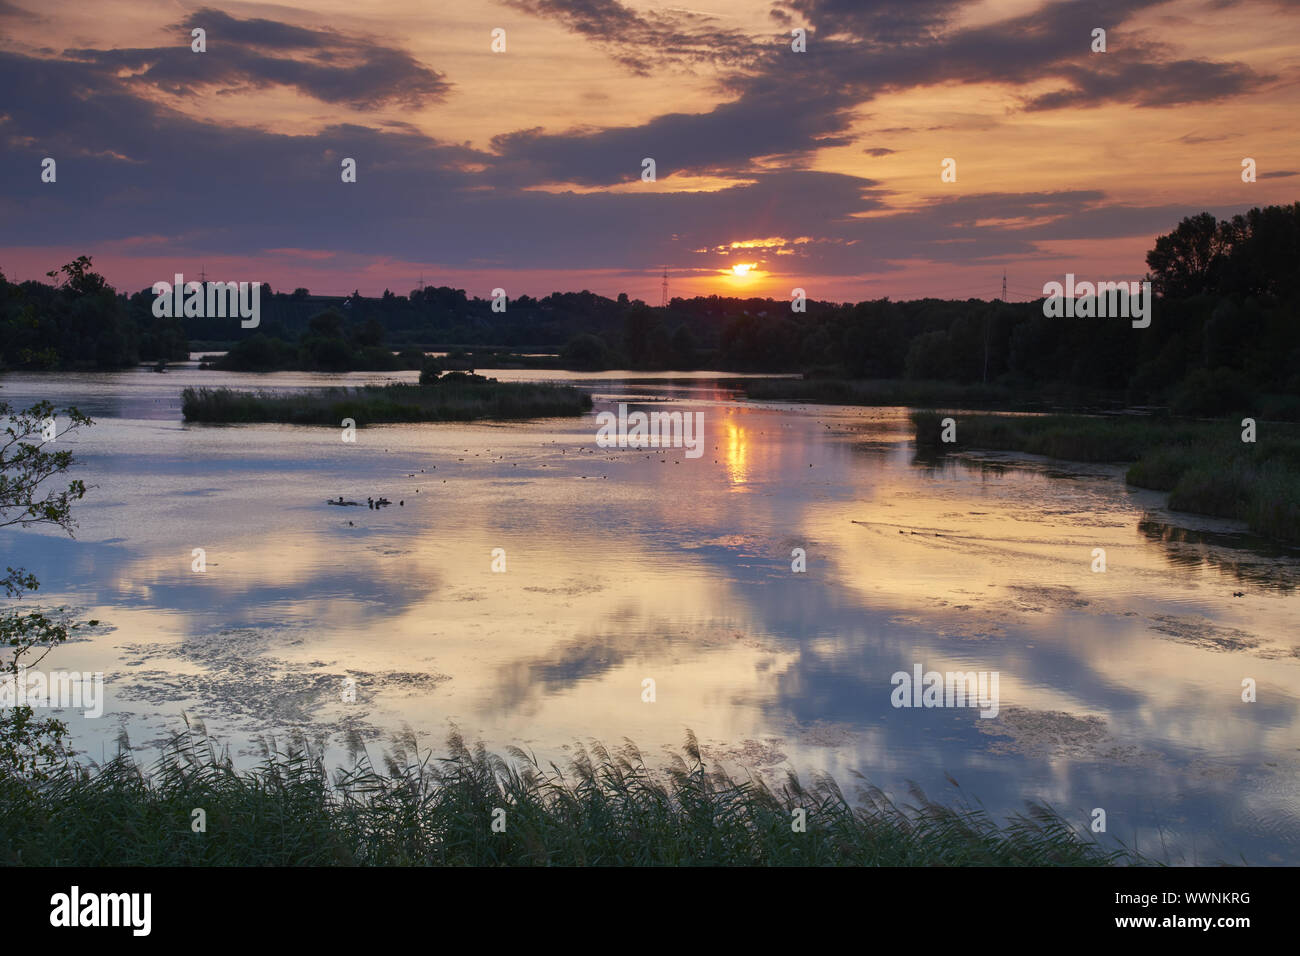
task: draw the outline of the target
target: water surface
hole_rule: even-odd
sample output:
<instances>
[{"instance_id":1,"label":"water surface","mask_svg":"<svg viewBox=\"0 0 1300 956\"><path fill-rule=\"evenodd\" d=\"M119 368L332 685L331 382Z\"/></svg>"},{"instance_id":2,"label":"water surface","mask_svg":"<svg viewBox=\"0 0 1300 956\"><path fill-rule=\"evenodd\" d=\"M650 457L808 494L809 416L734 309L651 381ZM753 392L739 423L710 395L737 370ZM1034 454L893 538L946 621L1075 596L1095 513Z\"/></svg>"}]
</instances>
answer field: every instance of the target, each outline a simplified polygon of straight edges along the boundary
<instances>
[{"instance_id":1,"label":"water surface","mask_svg":"<svg viewBox=\"0 0 1300 956\"><path fill-rule=\"evenodd\" d=\"M516 743L560 759L576 740L636 741L654 762L693 729L710 758L770 776L828 770L851 792L855 770L902 801L913 782L933 798L953 799L952 784L999 815L1043 800L1083 827L1104 808L1110 836L1173 863L1300 863L1300 646L1295 633L1298 554L1245 536L1238 524L1167 512L1163 495L1126 488L1119 467L1073 466L1020 456L917 457L905 411L744 402L714 376L569 375L597 400L590 416L520 423L391 425L361 429L351 445L335 429L282 426L189 426L180 421L179 390L190 384L293 388L338 382L339 376L222 374L189 367L166 374L4 375L0 397L22 406L38 398L79 405L97 424L68 440L91 491L77 507L77 540L46 531L0 531L0 561L36 571L45 603L74 605L109 626L52 654L45 667L104 671L110 701L99 721L63 713L88 757L111 755L121 728L146 757L190 715L252 763L258 736L301 727L341 763L345 729L358 728L377 755L392 732L408 725L436 753L451 725L498 750ZM622 401L705 414L705 454L595 448L595 414ZM986 720L973 708L894 708L892 674L924 670L998 672L999 714ZM508 371L500 379L557 380L557 372ZM341 376L350 382L413 379L414 374ZM205 549L207 572L192 572L192 549ZM1258 701L1242 702L1243 679L1256 681ZM494 548L506 551L506 573L491 571ZM404 503L371 512L367 495ZM356 703L341 700L345 678L356 680ZM795 548L806 553L806 573L791 571ZM1107 571L1094 573L1094 548L1105 549ZM644 680L655 681L655 702L643 702ZM326 506L341 494L362 507Z\"/></svg>"}]
</instances>

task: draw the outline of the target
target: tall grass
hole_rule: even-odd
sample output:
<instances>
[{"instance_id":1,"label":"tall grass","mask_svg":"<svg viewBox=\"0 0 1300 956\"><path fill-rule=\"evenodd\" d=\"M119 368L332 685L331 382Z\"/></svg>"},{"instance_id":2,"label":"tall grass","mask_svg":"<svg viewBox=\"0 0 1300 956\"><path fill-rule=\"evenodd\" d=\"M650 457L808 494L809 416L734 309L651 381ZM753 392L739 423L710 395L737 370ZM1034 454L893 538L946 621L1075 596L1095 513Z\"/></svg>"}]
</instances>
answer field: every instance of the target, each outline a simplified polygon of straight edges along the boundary
<instances>
[{"instance_id":1,"label":"tall grass","mask_svg":"<svg viewBox=\"0 0 1300 956\"><path fill-rule=\"evenodd\" d=\"M582 415L592 407L591 395L572 386L471 380L467 381L440 381L432 386L399 383L285 393L234 390L227 388L186 388L182 393L182 411L186 421L221 423L271 422L339 426L343 419L352 418L359 426L384 422L503 420Z\"/></svg>"},{"instance_id":2,"label":"tall grass","mask_svg":"<svg viewBox=\"0 0 1300 956\"><path fill-rule=\"evenodd\" d=\"M665 769L652 772L635 746L579 748L564 770L513 747L509 761L451 735L445 758L419 753L412 735L400 736L378 770L355 738L352 769L329 775L307 741L295 739L283 752L269 742L256 769L241 771L199 731L176 736L151 771L142 771L125 750L101 768L65 767L43 783L0 777L0 864L65 865L1127 865L1151 862L1123 848L1105 849L1044 806L1033 805L1001 824L963 799L955 806L941 806L914 789L912 806L898 806L876 788L862 786L859 804L853 806L830 777L820 776L808 787L792 773L775 790L755 779L738 780L707 766L693 735ZM190 829L196 807L206 811L206 833ZM806 810L806 832L793 832L794 809ZM493 832L496 809L505 810L503 832Z\"/></svg>"},{"instance_id":3,"label":"tall grass","mask_svg":"<svg viewBox=\"0 0 1300 956\"><path fill-rule=\"evenodd\" d=\"M1300 542L1300 433L1293 425L1260 424L1256 442L1242 442L1240 426L1230 421L1186 421L1147 417L956 415L956 443L941 442L943 413L926 410L911 413L918 446L931 451L966 448L1017 451L1082 462L1130 462L1125 480L1138 487L1168 492L1171 510L1244 520L1255 533L1290 542Z\"/></svg>"}]
</instances>

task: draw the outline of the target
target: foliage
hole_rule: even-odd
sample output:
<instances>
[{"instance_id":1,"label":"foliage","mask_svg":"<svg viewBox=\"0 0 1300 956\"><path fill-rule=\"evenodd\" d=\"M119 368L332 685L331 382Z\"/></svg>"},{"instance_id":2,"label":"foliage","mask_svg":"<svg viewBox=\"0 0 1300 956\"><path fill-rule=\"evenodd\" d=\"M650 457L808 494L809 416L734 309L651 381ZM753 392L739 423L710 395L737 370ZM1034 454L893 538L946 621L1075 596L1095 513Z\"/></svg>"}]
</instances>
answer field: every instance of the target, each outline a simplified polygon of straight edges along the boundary
<instances>
[{"instance_id":1,"label":"foliage","mask_svg":"<svg viewBox=\"0 0 1300 956\"><path fill-rule=\"evenodd\" d=\"M577 749L567 768L544 767L534 755L510 747L510 761L452 735L445 758L420 753L412 733L400 734L378 769L355 734L351 737L352 767L329 777L318 749L299 736L281 751L274 741L264 742L261 763L243 772L198 727L176 737L149 773L135 764L125 743L116 759L89 772L70 767L37 784L0 775L0 864L55 865L362 865L403 866L852 865L897 866L934 865L1140 865L1152 862L1122 847L1105 848L1045 806L1034 804L1000 824L959 795L953 806L938 804L913 787L911 805L900 805L864 782L854 805L829 776L819 776L808 786L792 772L776 787L751 776L741 781L708 764L692 734L666 768L654 771L631 742L614 752L598 743ZM198 806L206 812L206 832L193 832L191 813ZM806 812L806 832L795 832L792 822L798 809Z\"/></svg>"},{"instance_id":2,"label":"foliage","mask_svg":"<svg viewBox=\"0 0 1300 956\"><path fill-rule=\"evenodd\" d=\"M52 285L36 282L10 283L0 274L0 368L40 369L118 368L160 360L185 360L190 353L184 330L179 319L155 317L152 312L153 293L143 292L131 297L118 295L101 275L92 271L92 259L87 255L46 274L57 281Z\"/></svg>"},{"instance_id":3,"label":"foliage","mask_svg":"<svg viewBox=\"0 0 1300 956\"><path fill-rule=\"evenodd\" d=\"M71 450L49 451L47 444L64 439L74 430L94 424L73 407L61 411L67 423L60 433L54 405L44 401L23 410L15 410L7 402L0 402L0 420L6 422L0 444L0 528L14 526L55 525L71 535L75 526L71 512L72 504L86 494L84 482L73 478L64 489L42 488L49 480L63 476L74 462ZM34 779L43 779L62 756L67 726L53 718L38 718L31 706L21 705L0 709L0 772L15 772ZM97 625L97 621L71 623L64 611L23 610L16 606L0 607L0 649L8 654L0 658L0 680L16 680L21 668L37 666L51 650L66 641L74 630ZM8 599L19 599L40 587L37 578L21 568L8 567L0 585ZM52 439L45 438L47 425L54 430Z\"/></svg>"},{"instance_id":4,"label":"foliage","mask_svg":"<svg viewBox=\"0 0 1300 956\"><path fill-rule=\"evenodd\" d=\"M1300 203L1252 209L1222 222L1207 212L1187 218L1155 241L1147 260L1157 298L1149 328L1134 328L1126 319L1060 319L1044 316L1040 301L939 300L838 302L807 300L805 312L794 313L787 299L698 296L655 307L623 295L611 299L588 291L515 297L504 312L458 288L425 286L404 296L313 296L304 288L281 294L262 286L260 328L249 332L234 318L152 319L148 290L127 298L99 288L86 258L64 267L62 286L0 284L0 364L29 368L127 364L183 348L184 338L234 344L219 367L237 370L296 368L324 371L418 369L423 362L411 351L394 357L392 348L447 351L491 348L558 355L568 368L686 369L704 367L747 372L804 372L814 369L848 380L915 379L1027 389L1068 389L1078 394L1140 404L1169 404L1186 399L1189 377L1201 371L1245 380L1253 402L1300 418L1300 269ZM239 344L257 336L273 340L245 353Z\"/></svg>"}]
</instances>

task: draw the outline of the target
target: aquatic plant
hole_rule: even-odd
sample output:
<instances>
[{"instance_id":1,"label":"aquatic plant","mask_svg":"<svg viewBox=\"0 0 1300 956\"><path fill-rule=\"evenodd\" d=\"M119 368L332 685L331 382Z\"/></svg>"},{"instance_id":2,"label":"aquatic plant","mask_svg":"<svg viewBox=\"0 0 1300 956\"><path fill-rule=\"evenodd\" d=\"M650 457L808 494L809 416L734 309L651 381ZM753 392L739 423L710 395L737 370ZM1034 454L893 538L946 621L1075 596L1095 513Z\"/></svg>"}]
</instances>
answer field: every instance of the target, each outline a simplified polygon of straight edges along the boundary
<instances>
[{"instance_id":1,"label":"aquatic plant","mask_svg":"<svg viewBox=\"0 0 1300 956\"><path fill-rule=\"evenodd\" d=\"M1161 417L1125 416L955 414L955 443L942 443L942 419L949 415L930 410L912 412L918 447L931 451L978 449L1016 451L1082 462L1131 462L1125 480L1135 486L1170 493L1168 503L1171 510L1244 520L1255 533L1291 542L1300 542L1300 431L1293 425L1264 423L1266 438L1243 442L1239 425L1230 421L1188 421Z\"/></svg>"},{"instance_id":2,"label":"aquatic plant","mask_svg":"<svg viewBox=\"0 0 1300 956\"><path fill-rule=\"evenodd\" d=\"M261 762L242 771L197 726L175 737L148 773L137 766L123 737L117 757L95 768L70 763L43 781L0 775L0 864L54 865L1135 865L1151 861L1120 846L1103 847L1045 806L1033 804L1001 824L962 796L948 807L912 788L910 805L899 805L860 778L859 802L853 805L828 775L806 784L792 772L776 787L752 776L739 780L708 764L693 734L665 768L652 770L637 747L578 746L564 770L515 747L507 760L452 733L442 759L420 752L412 733L399 734L376 768L357 734L350 737L352 768L327 774L318 745L298 735L283 750L264 740ZM802 831L794 823L801 809L807 822ZM196 810L202 810L203 830L196 833Z\"/></svg>"},{"instance_id":3,"label":"aquatic plant","mask_svg":"<svg viewBox=\"0 0 1300 956\"><path fill-rule=\"evenodd\" d=\"M535 383L502 383L495 380L452 373L428 385L398 383L278 393L222 388L186 388L182 394L182 412L187 422L238 423L263 422L339 426L345 417L353 419L358 426L388 422L466 421L478 419L502 420L581 415L592 408L590 394L571 386Z\"/></svg>"}]
</instances>

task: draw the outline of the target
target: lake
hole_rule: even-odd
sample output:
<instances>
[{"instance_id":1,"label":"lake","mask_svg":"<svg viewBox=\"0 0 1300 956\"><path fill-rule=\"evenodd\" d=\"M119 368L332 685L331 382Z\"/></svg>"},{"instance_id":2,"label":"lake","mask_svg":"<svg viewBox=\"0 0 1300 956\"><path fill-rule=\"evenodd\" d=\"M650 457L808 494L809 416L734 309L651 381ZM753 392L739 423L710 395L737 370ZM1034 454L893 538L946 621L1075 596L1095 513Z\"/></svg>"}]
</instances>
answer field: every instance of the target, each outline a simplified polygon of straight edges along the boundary
<instances>
[{"instance_id":1,"label":"lake","mask_svg":"<svg viewBox=\"0 0 1300 956\"><path fill-rule=\"evenodd\" d=\"M53 652L42 668L103 672L108 700L101 719L61 712L87 759L111 757L122 729L146 762L189 715L247 765L258 761L258 739L300 729L326 749L328 766L344 763L349 728L378 756L393 733L408 728L437 755L451 727L499 752L515 744L560 762L577 742L634 740L656 765L693 730L709 759L780 782L786 770L831 773L850 796L864 779L906 802L913 784L933 799L978 801L998 816L1044 801L1083 828L1104 809L1107 836L1170 863L1300 863L1300 644L1296 630L1300 552L1248 537L1236 523L1167 512L1163 495L1126 487L1122 467L1074 465L1014 455L917 456L906 410L756 403L742 399L716 374L486 372L504 380L568 380L592 391L596 409L582 418L510 423L389 425L359 429L351 445L334 428L185 425L179 411L184 385L284 388L416 378L416 373L241 375L187 367L170 371L0 376L0 397L22 408L38 398L77 406L97 424L66 439L91 490L75 508L77 539L46 530L0 531L0 563L25 566L40 577L42 603L71 605L105 626ZM596 414L618 406L703 413L705 453L596 447ZM974 706L896 706L895 673L996 674L996 717ZM384 496L395 504L370 511L365 499ZM1254 681L1256 701L1242 701L1244 680ZM505 572L493 571L494 549L503 549ZM361 507L328 506L341 495ZM191 570L200 547L207 569Z\"/></svg>"}]
</instances>

